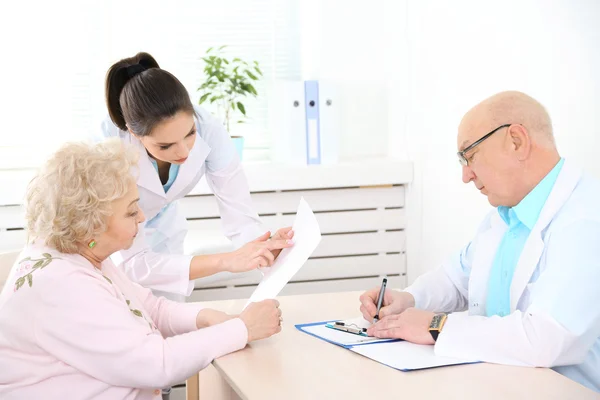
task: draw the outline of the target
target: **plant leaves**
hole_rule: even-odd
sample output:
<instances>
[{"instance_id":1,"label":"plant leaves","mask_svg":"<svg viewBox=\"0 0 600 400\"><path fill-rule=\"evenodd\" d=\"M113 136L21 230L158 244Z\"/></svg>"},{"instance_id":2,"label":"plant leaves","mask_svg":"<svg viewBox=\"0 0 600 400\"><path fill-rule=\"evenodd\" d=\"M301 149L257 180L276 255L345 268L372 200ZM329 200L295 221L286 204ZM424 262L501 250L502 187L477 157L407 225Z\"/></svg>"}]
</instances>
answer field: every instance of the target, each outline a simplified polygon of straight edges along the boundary
<instances>
[{"instance_id":1,"label":"plant leaves","mask_svg":"<svg viewBox=\"0 0 600 400\"><path fill-rule=\"evenodd\" d=\"M234 110L236 110L236 103L234 102L232 103L231 104L231 108Z\"/></svg>"},{"instance_id":2,"label":"plant leaves","mask_svg":"<svg viewBox=\"0 0 600 400\"><path fill-rule=\"evenodd\" d=\"M40 260L36 262L33 267L34 269L38 268L42 266L44 262L44 260Z\"/></svg>"},{"instance_id":3,"label":"plant leaves","mask_svg":"<svg viewBox=\"0 0 600 400\"><path fill-rule=\"evenodd\" d=\"M213 49L213 47L209 47L206 51L206 53L210 53Z\"/></svg>"},{"instance_id":4,"label":"plant leaves","mask_svg":"<svg viewBox=\"0 0 600 400\"><path fill-rule=\"evenodd\" d=\"M200 97L199 102L199 104L201 104L209 97L211 93L209 92L206 93Z\"/></svg>"},{"instance_id":5,"label":"plant leaves","mask_svg":"<svg viewBox=\"0 0 600 400\"><path fill-rule=\"evenodd\" d=\"M29 287L32 287L32 277L31 273L27 274L26 276Z\"/></svg>"},{"instance_id":6,"label":"plant leaves","mask_svg":"<svg viewBox=\"0 0 600 400\"><path fill-rule=\"evenodd\" d=\"M222 50L226 48L227 46L228 45L223 45L219 47L218 50Z\"/></svg>"},{"instance_id":7,"label":"plant leaves","mask_svg":"<svg viewBox=\"0 0 600 400\"><path fill-rule=\"evenodd\" d=\"M259 67L257 66L255 66L254 69L260 76L263 76L263 74Z\"/></svg>"},{"instance_id":8,"label":"plant leaves","mask_svg":"<svg viewBox=\"0 0 600 400\"><path fill-rule=\"evenodd\" d=\"M127 305L129 306L130 305L130 301L128 300L126 300Z\"/></svg>"},{"instance_id":9,"label":"plant leaves","mask_svg":"<svg viewBox=\"0 0 600 400\"><path fill-rule=\"evenodd\" d=\"M245 70L245 73L253 80L258 80L257 76L253 74L253 73L248 70Z\"/></svg>"},{"instance_id":10,"label":"plant leaves","mask_svg":"<svg viewBox=\"0 0 600 400\"><path fill-rule=\"evenodd\" d=\"M20 289L23 285L25 283L25 279L26 278L22 277L18 279L17 279L15 283L16 283L16 290Z\"/></svg>"},{"instance_id":11,"label":"plant leaves","mask_svg":"<svg viewBox=\"0 0 600 400\"><path fill-rule=\"evenodd\" d=\"M255 88L250 84L246 84L246 90L251 93L255 96L257 96L257 92Z\"/></svg>"},{"instance_id":12,"label":"plant leaves","mask_svg":"<svg viewBox=\"0 0 600 400\"><path fill-rule=\"evenodd\" d=\"M240 102L237 102L237 106L241 113L245 116L246 114L245 106Z\"/></svg>"},{"instance_id":13,"label":"plant leaves","mask_svg":"<svg viewBox=\"0 0 600 400\"><path fill-rule=\"evenodd\" d=\"M25 258L18 262L20 263L18 264L22 263L26 261L30 261L31 259L31 257L27 257Z\"/></svg>"},{"instance_id":14,"label":"plant leaves","mask_svg":"<svg viewBox=\"0 0 600 400\"><path fill-rule=\"evenodd\" d=\"M43 253L42 255L46 258L52 258L52 256L48 253Z\"/></svg>"}]
</instances>

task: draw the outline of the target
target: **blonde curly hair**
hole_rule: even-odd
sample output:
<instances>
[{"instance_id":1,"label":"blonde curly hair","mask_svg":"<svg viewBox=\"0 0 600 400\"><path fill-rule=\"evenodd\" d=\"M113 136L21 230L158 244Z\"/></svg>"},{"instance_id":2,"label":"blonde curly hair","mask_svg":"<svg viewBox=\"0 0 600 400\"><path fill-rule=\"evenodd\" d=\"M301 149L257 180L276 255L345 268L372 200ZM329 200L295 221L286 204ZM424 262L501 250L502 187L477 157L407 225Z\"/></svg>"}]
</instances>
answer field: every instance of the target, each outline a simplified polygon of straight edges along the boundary
<instances>
[{"instance_id":1,"label":"blonde curly hair","mask_svg":"<svg viewBox=\"0 0 600 400\"><path fill-rule=\"evenodd\" d=\"M137 166L138 154L134 149L123 144L117 137L95 144L81 142L65 144L48 160L28 185L26 197L26 216L28 232L28 241L43 240L46 245L64 253L77 253L79 243L87 243L106 230L108 218L112 213L111 203L125 195L131 182L134 178L132 168Z\"/></svg>"}]
</instances>

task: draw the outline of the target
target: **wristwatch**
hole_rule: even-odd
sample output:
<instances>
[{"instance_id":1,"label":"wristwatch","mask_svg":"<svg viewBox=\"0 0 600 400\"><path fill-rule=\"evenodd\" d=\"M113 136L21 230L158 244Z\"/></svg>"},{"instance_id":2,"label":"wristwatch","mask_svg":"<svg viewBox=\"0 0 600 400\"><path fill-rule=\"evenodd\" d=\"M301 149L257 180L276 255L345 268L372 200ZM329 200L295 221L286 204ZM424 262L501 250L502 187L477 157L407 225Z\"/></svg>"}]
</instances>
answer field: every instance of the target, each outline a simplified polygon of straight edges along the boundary
<instances>
[{"instance_id":1,"label":"wristwatch","mask_svg":"<svg viewBox=\"0 0 600 400\"><path fill-rule=\"evenodd\" d=\"M437 339L446 321L448 314L444 313L440 313L435 315L432 320L429 327L429 331L435 342Z\"/></svg>"}]
</instances>

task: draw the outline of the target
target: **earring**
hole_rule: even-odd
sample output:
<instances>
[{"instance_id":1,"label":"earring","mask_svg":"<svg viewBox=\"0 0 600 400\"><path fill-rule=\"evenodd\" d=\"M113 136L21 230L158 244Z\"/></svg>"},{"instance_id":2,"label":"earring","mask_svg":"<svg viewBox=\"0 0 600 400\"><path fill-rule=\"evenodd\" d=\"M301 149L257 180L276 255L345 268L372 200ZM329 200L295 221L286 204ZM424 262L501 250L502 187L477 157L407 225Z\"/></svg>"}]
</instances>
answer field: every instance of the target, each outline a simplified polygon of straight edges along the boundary
<instances>
[{"instance_id":1,"label":"earring","mask_svg":"<svg viewBox=\"0 0 600 400\"><path fill-rule=\"evenodd\" d=\"M93 240L89 242L88 247L91 249L95 247L97 243L95 242L97 241Z\"/></svg>"}]
</instances>

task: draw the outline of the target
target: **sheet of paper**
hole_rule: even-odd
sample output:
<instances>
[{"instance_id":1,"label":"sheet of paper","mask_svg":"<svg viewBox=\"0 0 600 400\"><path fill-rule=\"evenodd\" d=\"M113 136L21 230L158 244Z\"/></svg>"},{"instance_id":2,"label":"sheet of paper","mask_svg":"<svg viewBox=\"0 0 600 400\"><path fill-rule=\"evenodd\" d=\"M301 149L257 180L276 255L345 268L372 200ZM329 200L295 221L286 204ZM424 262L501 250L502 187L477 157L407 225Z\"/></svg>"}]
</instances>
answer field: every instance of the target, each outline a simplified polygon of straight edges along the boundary
<instances>
[{"instance_id":1,"label":"sheet of paper","mask_svg":"<svg viewBox=\"0 0 600 400\"><path fill-rule=\"evenodd\" d=\"M381 339L373 337L367 337L346 332L341 331L326 327L325 323L320 325L307 326L300 328L305 332L316 336L322 339L344 347L361 345L368 343L389 342L391 339ZM350 320L345 320L343 321L351 323L356 322L362 327L368 327L371 325L361 317Z\"/></svg>"},{"instance_id":2,"label":"sheet of paper","mask_svg":"<svg viewBox=\"0 0 600 400\"><path fill-rule=\"evenodd\" d=\"M264 276L244 308L248 306L251 302L258 302L267 299L275 298L285 286L306 262L316 248L321 239L321 232L316 218L307 202L301 198L293 225L294 237L294 245L289 248L283 249L275 261L272 267L266 269Z\"/></svg>"},{"instance_id":3,"label":"sheet of paper","mask_svg":"<svg viewBox=\"0 0 600 400\"><path fill-rule=\"evenodd\" d=\"M382 343L374 345L352 347L350 350L383 364L399 370L405 371L422 369L436 367L462 364L476 362L467 360L436 356L434 352L434 346L430 345L419 345L404 341L397 341L399 342Z\"/></svg>"}]
</instances>

